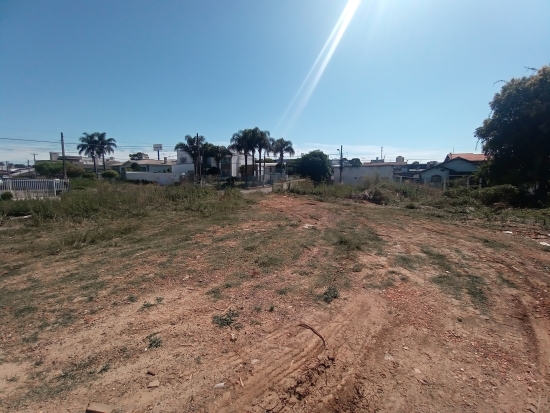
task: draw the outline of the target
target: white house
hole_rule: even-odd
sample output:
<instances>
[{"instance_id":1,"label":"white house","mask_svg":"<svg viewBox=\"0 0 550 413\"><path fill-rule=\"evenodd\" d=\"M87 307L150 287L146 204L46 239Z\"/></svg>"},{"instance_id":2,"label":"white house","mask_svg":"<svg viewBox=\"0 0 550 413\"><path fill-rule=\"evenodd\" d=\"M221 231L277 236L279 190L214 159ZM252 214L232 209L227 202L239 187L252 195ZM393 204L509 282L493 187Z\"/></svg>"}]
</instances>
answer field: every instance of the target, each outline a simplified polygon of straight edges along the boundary
<instances>
[{"instance_id":1,"label":"white house","mask_svg":"<svg viewBox=\"0 0 550 413\"><path fill-rule=\"evenodd\" d=\"M344 166L342 170L342 178L341 182L345 184L358 184L364 178L376 179L377 178L383 180L393 180L394 172L395 169L401 169L402 166L407 165L405 162L374 162L372 163L367 163L356 167L348 166ZM334 183L340 183L340 170L339 166L334 166Z\"/></svg>"},{"instance_id":2,"label":"white house","mask_svg":"<svg viewBox=\"0 0 550 413\"><path fill-rule=\"evenodd\" d=\"M456 178L470 175L478 169L481 162L472 161L458 157L456 157L426 169L420 173L420 182L428 184L442 184Z\"/></svg>"}]
</instances>

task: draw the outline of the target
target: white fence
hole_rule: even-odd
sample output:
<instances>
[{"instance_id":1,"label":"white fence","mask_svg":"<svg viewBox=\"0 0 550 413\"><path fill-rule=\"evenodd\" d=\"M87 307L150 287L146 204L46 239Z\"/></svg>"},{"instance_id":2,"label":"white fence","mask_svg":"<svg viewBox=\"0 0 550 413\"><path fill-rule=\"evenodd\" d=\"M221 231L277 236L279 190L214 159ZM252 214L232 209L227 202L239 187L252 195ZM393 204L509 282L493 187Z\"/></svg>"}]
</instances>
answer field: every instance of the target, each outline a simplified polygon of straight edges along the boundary
<instances>
[{"instance_id":1,"label":"white fence","mask_svg":"<svg viewBox=\"0 0 550 413\"><path fill-rule=\"evenodd\" d=\"M10 179L0 179L0 193L6 192L10 192L14 195L14 199L37 199L47 197L54 197L59 194L70 189L70 183L68 179Z\"/></svg>"}]
</instances>

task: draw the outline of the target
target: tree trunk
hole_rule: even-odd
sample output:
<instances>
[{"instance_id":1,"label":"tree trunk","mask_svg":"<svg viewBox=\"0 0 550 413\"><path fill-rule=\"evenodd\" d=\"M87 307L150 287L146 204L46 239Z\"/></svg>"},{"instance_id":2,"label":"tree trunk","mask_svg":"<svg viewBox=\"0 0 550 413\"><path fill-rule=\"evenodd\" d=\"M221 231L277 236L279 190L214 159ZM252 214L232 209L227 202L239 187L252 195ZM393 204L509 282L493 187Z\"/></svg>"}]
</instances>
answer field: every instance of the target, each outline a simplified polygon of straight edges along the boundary
<instances>
[{"instance_id":1,"label":"tree trunk","mask_svg":"<svg viewBox=\"0 0 550 413\"><path fill-rule=\"evenodd\" d=\"M94 166L94 172L97 178L97 171L96 156L94 155L91 157L93 158Z\"/></svg>"},{"instance_id":2,"label":"tree trunk","mask_svg":"<svg viewBox=\"0 0 550 413\"><path fill-rule=\"evenodd\" d=\"M102 157L103 159L103 171L107 170L106 169L105 160L105 156L103 153Z\"/></svg>"},{"instance_id":3,"label":"tree trunk","mask_svg":"<svg viewBox=\"0 0 550 413\"><path fill-rule=\"evenodd\" d=\"M247 153L244 154L245 158L245 176L246 186L248 186L248 177L247 160L247 155L248 157Z\"/></svg>"},{"instance_id":4,"label":"tree trunk","mask_svg":"<svg viewBox=\"0 0 550 413\"><path fill-rule=\"evenodd\" d=\"M258 166L259 164L258 175L258 184L261 180L261 176L262 178L261 171L262 171L261 164L261 155L262 151L260 147L259 152L259 159Z\"/></svg>"}]
</instances>

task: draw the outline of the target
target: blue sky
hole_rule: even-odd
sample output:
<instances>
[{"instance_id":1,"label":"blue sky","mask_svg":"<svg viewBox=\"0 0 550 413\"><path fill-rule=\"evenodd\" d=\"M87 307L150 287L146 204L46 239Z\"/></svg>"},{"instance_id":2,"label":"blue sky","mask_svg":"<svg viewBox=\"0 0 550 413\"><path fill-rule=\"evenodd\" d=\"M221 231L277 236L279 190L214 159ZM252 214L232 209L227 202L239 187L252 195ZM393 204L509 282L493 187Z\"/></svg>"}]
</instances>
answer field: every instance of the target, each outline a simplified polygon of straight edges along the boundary
<instances>
[{"instance_id":1,"label":"blue sky","mask_svg":"<svg viewBox=\"0 0 550 413\"><path fill-rule=\"evenodd\" d=\"M46 159L49 151L58 149L59 132L65 133L68 153L75 153L76 142L83 132L105 132L120 144L114 157L126 160L127 154L141 149L152 153L153 143L163 143L166 156L186 134L202 134L212 143L227 144L234 131L255 126L269 130L272 136L291 140L298 153L319 149L334 155L341 144L347 157L375 158L383 145L386 161L401 155L410 160L442 160L447 152L474 152L477 144L472 132L489 113L488 103L501 86L494 81L530 74L523 66L537 67L550 63L550 1L546 0L361 0L346 27L341 26L339 44L329 43L319 61L326 63L322 74L318 63L300 94L296 95L343 12L349 0L199 0L195 1L91 0L0 0L0 139L0 160L23 161L38 153L37 159ZM40 140L47 143L8 139Z\"/></svg>"}]
</instances>

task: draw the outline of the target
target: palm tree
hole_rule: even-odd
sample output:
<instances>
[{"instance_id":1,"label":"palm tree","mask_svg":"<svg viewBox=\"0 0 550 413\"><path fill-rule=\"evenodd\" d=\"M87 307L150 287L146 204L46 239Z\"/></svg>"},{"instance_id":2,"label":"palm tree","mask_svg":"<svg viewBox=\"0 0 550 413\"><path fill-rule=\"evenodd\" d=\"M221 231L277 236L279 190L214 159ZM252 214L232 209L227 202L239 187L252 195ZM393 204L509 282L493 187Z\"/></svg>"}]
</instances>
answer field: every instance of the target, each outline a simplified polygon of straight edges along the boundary
<instances>
[{"instance_id":1,"label":"palm tree","mask_svg":"<svg viewBox=\"0 0 550 413\"><path fill-rule=\"evenodd\" d=\"M285 152L291 156L295 154L291 141L288 141L283 138L279 138L273 142L273 153L279 155L279 162L281 165L281 170L284 156Z\"/></svg>"},{"instance_id":2,"label":"palm tree","mask_svg":"<svg viewBox=\"0 0 550 413\"><path fill-rule=\"evenodd\" d=\"M232 153L229 149L224 146L216 146L215 149L213 156L216 163L216 167L218 168L220 176L221 176L221 170L220 166L221 160L229 156L232 156Z\"/></svg>"},{"instance_id":3,"label":"palm tree","mask_svg":"<svg viewBox=\"0 0 550 413\"><path fill-rule=\"evenodd\" d=\"M262 131L258 128L254 128L255 134L255 146L258 150L259 156L259 167L258 176L261 177L261 161L262 151L266 149L270 146L270 132L266 130ZM264 164L265 162L265 155L264 157ZM264 170L265 172L265 167Z\"/></svg>"},{"instance_id":4,"label":"palm tree","mask_svg":"<svg viewBox=\"0 0 550 413\"><path fill-rule=\"evenodd\" d=\"M180 142L176 144L174 149L175 151L180 150L187 152L191 157L194 164L195 174L198 174L200 166L197 165L197 161L199 157L202 147L206 142L204 136L200 135L198 137L194 137L190 135L185 135L185 142Z\"/></svg>"},{"instance_id":5,"label":"palm tree","mask_svg":"<svg viewBox=\"0 0 550 413\"><path fill-rule=\"evenodd\" d=\"M106 132L101 133L97 132L93 135L95 135L98 143L98 156L101 156L103 161L103 170L106 171L105 158L105 154L109 154L114 153L114 148L117 148L116 140L112 138L106 138Z\"/></svg>"},{"instance_id":6,"label":"palm tree","mask_svg":"<svg viewBox=\"0 0 550 413\"><path fill-rule=\"evenodd\" d=\"M97 176L97 168L96 159L101 153L98 146L99 142L98 143L97 133L87 134L89 133L83 133L83 135L80 139L80 144L76 146L81 156L83 152L87 156L91 156L93 160L94 164L94 171Z\"/></svg>"},{"instance_id":7,"label":"palm tree","mask_svg":"<svg viewBox=\"0 0 550 413\"><path fill-rule=\"evenodd\" d=\"M250 129L243 130L239 130L238 132L234 133L230 141L231 143L229 149L233 150L240 154L244 154L245 158L245 178L248 185L248 176L247 161L250 149Z\"/></svg>"}]
</instances>

